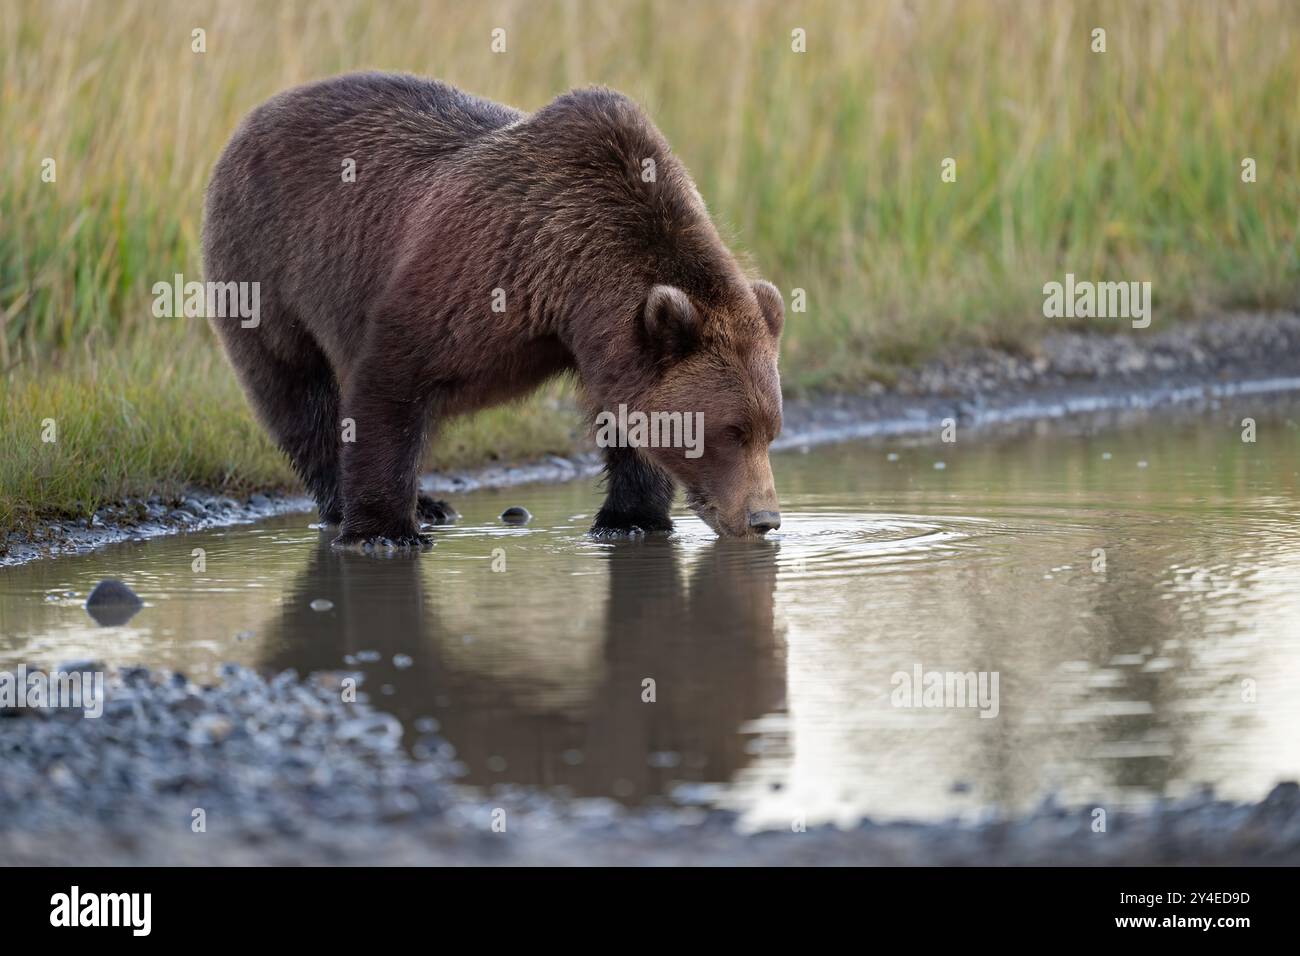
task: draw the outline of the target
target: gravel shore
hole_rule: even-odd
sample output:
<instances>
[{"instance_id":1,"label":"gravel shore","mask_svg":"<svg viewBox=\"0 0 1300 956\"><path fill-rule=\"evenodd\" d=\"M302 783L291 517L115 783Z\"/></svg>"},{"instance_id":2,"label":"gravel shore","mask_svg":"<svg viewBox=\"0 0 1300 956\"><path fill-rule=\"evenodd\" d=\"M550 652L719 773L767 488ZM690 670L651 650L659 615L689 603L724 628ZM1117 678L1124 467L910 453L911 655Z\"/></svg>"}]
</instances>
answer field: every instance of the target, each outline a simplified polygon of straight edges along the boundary
<instances>
[{"instance_id":1,"label":"gravel shore","mask_svg":"<svg viewBox=\"0 0 1300 956\"><path fill-rule=\"evenodd\" d=\"M822 825L799 832L738 833L734 814L686 806L630 812L607 800L561 801L522 789L483 798L468 796L455 782L460 772L452 748L432 734L405 751L396 720L371 708L362 693L354 704L341 701L346 674L318 674L302 681L289 671L269 679L229 665L216 685L201 688L181 675L135 668L108 671L103 716L91 719L74 710L12 709L0 713L0 865L346 864L943 865L1300 864L1300 786L1284 782L1257 804L1222 802L1208 792L1139 810L1108 810L1105 832L1094 832L1094 807L1062 808L1049 801L1016 820L991 815L977 822L862 824L848 831Z\"/></svg>"}]
</instances>

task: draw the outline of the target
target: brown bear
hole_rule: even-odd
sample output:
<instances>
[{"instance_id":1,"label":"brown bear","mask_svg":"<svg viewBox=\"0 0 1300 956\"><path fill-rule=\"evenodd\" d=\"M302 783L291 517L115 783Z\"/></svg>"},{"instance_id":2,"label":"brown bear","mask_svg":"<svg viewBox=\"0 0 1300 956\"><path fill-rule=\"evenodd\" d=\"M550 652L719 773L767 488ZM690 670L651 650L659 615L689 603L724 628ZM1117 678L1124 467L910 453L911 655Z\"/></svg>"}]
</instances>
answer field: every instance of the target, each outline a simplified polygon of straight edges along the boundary
<instances>
[{"instance_id":1,"label":"brown bear","mask_svg":"<svg viewBox=\"0 0 1300 956\"><path fill-rule=\"evenodd\" d=\"M607 496L592 528L599 533L667 531L676 481L685 487L689 507L721 535L761 535L781 524L767 449L781 427L782 400L776 362L785 306L774 285L748 279L718 234L690 177L653 124L633 101L604 87L573 91L531 115L414 76L367 73L342 76L285 91L248 114L217 162L206 196L202 251L208 283L258 283L257 322L211 318L252 405L314 496L322 521L341 525L336 545L419 546L421 520L437 524L455 517L449 506L418 494L418 470L433 423L522 396L553 376L573 372L588 413L695 416L704 439L696 451L627 440L628 428L605 449Z\"/></svg>"}]
</instances>

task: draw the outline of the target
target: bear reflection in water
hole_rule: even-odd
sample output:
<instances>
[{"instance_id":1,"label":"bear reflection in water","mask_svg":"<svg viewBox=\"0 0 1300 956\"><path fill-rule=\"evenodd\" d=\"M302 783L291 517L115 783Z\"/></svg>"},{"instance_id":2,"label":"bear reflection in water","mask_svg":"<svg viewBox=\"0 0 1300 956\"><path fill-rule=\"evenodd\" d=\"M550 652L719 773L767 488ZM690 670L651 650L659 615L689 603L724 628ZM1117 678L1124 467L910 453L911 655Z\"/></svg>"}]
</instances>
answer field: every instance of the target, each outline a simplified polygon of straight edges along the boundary
<instances>
[{"instance_id":1,"label":"bear reflection in water","mask_svg":"<svg viewBox=\"0 0 1300 956\"><path fill-rule=\"evenodd\" d=\"M680 543L663 537L610 542L596 560L605 566L603 609L565 633L535 634L528 597L510 593L506 576L486 575L484 579L499 592L481 644L493 642L493 627L504 647L466 654L464 627L447 624L464 608L442 607L440 597L470 584L462 577L451 590L434 585L418 554L396 554L388 561L331 548L326 531L278 618L269 628L267 667L305 672L348 669L344 657L370 650L354 667L366 674L362 688L376 708L394 714L403 724L407 746L422 738L419 718L432 716L468 771L463 782L473 785L513 784L562 788L576 796L612 796L630 804L665 794L675 783L726 783L751 764L745 724L785 708L785 645L773 621L779 542L713 541L686 557ZM523 662L507 660L515 646L506 630L555 653ZM331 600L335 609L323 614L309 609L312 599Z\"/></svg>"}]
</instances>

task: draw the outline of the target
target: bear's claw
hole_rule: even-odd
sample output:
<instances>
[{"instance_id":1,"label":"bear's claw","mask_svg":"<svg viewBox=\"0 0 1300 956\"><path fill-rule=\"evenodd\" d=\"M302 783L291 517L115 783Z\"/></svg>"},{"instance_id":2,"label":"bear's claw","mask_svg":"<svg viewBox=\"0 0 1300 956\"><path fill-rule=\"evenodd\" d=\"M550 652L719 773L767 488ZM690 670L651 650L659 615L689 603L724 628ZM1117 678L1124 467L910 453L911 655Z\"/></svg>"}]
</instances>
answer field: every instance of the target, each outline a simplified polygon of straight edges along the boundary
<instances>
[{"instance_id":1,"label":"bear's claw","mask_svg":"<svg viewBox=\"0 0 1300 956\"><path fill-rule=\"evenodd\" d=\"M643 516L637 518L625 517L611 517L598 515L595 523L588 533L594 537L601 538L641 537L653 533L670 533L673 529L672 520L665 518L651 518Z\"/></svg>"},{"instance_id":2,"label":"bear's claw","mask_svg":"<svg viewBox=\"0 0 1300 956\"><path fill-rule=\"evenodd\" d=\"M431 549L434 543L432 535L425 534L405 535L396 537L366 536L350 533L341 533L330 543L333 548L357 551L366 553L416 550L423 551Z\"/></svg>"}]
</instances>

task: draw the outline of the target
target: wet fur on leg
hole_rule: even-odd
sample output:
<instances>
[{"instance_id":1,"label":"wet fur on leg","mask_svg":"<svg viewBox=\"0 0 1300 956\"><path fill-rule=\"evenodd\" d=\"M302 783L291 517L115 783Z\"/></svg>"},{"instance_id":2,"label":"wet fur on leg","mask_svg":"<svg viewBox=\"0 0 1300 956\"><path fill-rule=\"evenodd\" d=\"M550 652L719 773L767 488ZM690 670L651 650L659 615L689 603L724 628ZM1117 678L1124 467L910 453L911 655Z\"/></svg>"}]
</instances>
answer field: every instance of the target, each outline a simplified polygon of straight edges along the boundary
<instances>
[{"instance_id":1,"label":"wet fur on leg","mask_svg":"<svg viewBox=\"0 0 1300 956\"><path fill-rule=\"evenodd\" d=\"M607 449L604 481L607 491L607 497L596 518L590 533L602 537L635 535L642 533L666 533L674 530L670 514L676 486L669 476L628 447Z\"/></svg>"}]
</instances>

